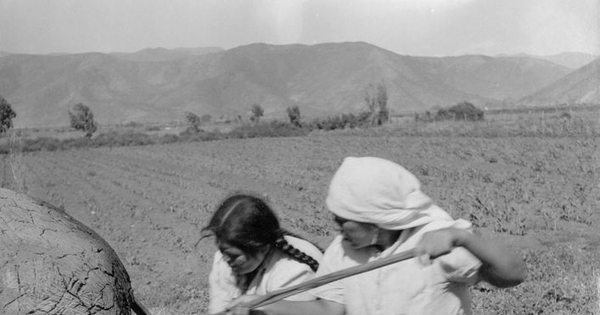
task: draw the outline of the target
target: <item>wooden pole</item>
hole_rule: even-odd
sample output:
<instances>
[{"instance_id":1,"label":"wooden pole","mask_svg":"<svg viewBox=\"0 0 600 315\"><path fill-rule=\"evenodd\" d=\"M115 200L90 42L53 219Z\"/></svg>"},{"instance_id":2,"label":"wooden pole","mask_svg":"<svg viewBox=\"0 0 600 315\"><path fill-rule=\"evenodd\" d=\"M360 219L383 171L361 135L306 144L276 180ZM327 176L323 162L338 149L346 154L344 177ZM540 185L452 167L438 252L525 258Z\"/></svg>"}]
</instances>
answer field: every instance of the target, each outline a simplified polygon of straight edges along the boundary
<instances>
[{"instance_id":1,"label":"wooden pole","mask_svg":"<svg viewBox=\"0 0 600 315\"><path fill-rule=\"evenodd\" d=\"M250 302L245 306L251 309L267 305L283 299L290 296L312 289L332 282L345 278L379 268L415 257L416 255L414 248L390 256L360 265L348 268L315 278L300 284L277 290L269 294L261 296ZM226 314L226 311L223 311L212 315L221 315Z\"/></svg>"}]
</instances>

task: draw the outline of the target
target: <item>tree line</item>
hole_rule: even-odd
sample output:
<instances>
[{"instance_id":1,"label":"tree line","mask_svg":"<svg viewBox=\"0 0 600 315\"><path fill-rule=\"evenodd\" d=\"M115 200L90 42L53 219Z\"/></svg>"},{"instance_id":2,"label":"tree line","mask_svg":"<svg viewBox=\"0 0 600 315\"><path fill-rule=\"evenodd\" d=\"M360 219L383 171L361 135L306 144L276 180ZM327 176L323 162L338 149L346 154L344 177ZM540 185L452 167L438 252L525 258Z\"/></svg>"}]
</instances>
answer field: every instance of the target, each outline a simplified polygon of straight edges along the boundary
<instances>
[{"instance_id":1,"label":"tree line","mask_svg":"<svg viewBox=\"0 0 600 315\"><path fill-rule=\"evenodd\" d=\"M387 108L387 104L388 98L385 84L383 82L376 84L371 84L366 88L364 99L367 110L357 115L348 114L317 120L310 123L303 123L299 106L295 104L285 109L290 123L293 127L301 128L310 125L315 128L328 130L349 127L354 127L360 125L381 125L389 120L389 112ZM86 138L91 138L98 128L98 125L94 118L94 115L90 107L82 103L77 103L68 111L70 127L76 130L83 131ZM0 135L6 133L9 129L13 128L13 121L17 116L11 105L4 97L0 96ZM192 112L186 111L184 115L188 127L187 131L190 133L197 133L201 131L200 126L204 123L210 121L212 117L208 115L199 116ZM250 121L255 124L259 123L264 114L264 110L260 104L254 102L250 109ZM241 116L237 117L238 122L243 122Z\"/></svg>"}]
</instances>

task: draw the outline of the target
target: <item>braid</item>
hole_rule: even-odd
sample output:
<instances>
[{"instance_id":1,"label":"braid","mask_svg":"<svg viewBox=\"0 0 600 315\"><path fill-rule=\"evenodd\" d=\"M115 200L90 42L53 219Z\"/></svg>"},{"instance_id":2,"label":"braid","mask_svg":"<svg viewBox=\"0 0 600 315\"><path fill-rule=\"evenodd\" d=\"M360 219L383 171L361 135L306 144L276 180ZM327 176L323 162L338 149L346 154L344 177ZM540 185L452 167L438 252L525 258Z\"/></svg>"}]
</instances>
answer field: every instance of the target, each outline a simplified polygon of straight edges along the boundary
<instances>
[{"instance_id":1,"label":"braid","mask_svg":"<svg viewBox=\"0 0 600 315\"><path fill-rule=\"evenodd\" d=\"M319 263L314 259L310 256L294 247L285 240L284 235L292 235L291 233L285 232L275 240L275 246L283 252L287 254L291 257L307 265L314 271L318 270Z\"/></svg>"}]
</instances>

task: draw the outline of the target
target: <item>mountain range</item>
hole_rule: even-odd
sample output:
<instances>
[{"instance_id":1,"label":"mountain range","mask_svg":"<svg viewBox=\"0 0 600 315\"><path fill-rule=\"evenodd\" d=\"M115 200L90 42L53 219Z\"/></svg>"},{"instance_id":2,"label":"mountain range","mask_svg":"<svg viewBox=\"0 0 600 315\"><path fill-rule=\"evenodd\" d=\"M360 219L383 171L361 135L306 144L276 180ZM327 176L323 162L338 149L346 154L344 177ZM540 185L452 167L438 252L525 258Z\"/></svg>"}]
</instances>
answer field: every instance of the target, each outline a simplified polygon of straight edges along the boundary
<instances>
[{"instance_id":1,"label":"mountain range","mask_svg":"<svg viewBox=\"0 0 600 315\"><path fill-rule=\"evenodd\" d=\"M153 48L131 53L96 53L33 55L0 53L0 94L10 103L17 114L15 127L68 126L68 111L78 102L89 106L100 124L114 124L132 122L166 122L183 120L186 111L218 118L248 117L252 106L258 103L264 110L265 118L286 118L286 108L298 104L302 116L308 119L344 113L355 113L365 109L365 92L370 85L384 84L388 95L388 107L393 114L421 111L453 105L466 100L481 108L490 108L589 103L600 103L600 59L583 54L571 53L545 57L523 55L501 56L468 55L448 57L426 57L401 55L364 42L346 42L309 45L271 45L258 43L225 50L218 47L184 48L173 49Z\"/></svg>"}]
</instances>

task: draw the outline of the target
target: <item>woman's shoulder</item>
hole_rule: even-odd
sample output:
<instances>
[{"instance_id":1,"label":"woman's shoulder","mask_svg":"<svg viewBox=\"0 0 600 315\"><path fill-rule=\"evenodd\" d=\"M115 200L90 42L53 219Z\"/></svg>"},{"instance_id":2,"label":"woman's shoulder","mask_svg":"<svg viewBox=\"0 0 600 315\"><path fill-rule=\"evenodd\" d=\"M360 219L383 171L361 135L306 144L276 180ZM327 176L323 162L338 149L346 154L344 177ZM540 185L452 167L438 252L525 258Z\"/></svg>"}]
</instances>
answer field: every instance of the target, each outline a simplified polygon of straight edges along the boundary
<instances>
[{"instance_id":1,"label":"woman's shoulder","mask_svg":"<svg viewBox=\"0 0 600 315\"><path fill-rule=\"evenodd\" d=\"M330 260L334 258L340 259L349 255L352 255L355 251L343 241L343 236L340 234L334 238L326 249L324 255Z\"/></svg>"},{"instance_id":2,"label":"woman's shoulder","mask_svg":"<svg viewBox=\"0 0 600 315\"><path fill-rule=\"evenodd\" d=\"M344 242L344 237L340 234L335 237L325 251L323 259L319 268L319 272L322 274L326 274L338 270L355 266L361 262L368 260L369 256L368 251L362 250L356 250L346 242Z\"/></svg>"}]
</instances>

